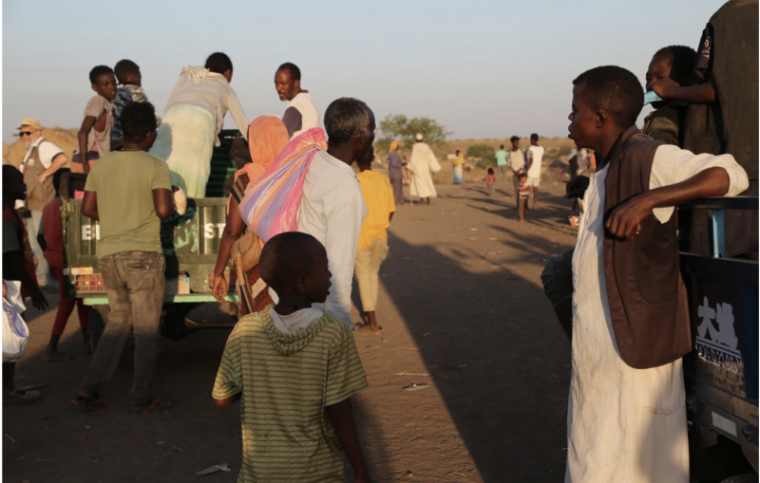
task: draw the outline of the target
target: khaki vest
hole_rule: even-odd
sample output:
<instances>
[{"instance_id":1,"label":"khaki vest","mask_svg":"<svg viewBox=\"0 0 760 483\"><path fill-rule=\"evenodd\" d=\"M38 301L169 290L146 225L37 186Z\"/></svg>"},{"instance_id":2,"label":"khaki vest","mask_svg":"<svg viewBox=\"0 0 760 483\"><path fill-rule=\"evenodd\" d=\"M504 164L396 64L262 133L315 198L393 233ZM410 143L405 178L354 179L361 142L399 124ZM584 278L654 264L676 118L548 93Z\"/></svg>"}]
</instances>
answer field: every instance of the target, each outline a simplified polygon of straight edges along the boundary
<instances>
[{"instance_id":1,"label":"khaki vest","mask_svg":"<svg viewBox=\"0 0 760 483\"><path fill-rule=\"evenodd\" d=\"M663 225L651 214L641 223L641 233L632 239L620 240L605 232L604 247L604 267L609 308L619 352L622 358L629 366L642 369L659 366L676 360L691 351L692 341L685 287L680 274L676 215ZM605 217L619 204L638 194L649 190L650 175L655 152L660 143L632 128L623 133L610 153L606 187Z\"/></svg>"},{"instance_id":2,"label":"khaki vest","mask_svg":"<svg viewBox=\"0 0 760 483\"><path fill-rule=\"evenodd\" d=\"M42 211L45 207L55 196L52 180L52 176L48 176L43 183L39 183L39 178L46 169L40 161L38 146L33 146L30 154L24 163L23 179L27 189L26 205L29 210L38 211Z\"/></svg>"}]
</instances>

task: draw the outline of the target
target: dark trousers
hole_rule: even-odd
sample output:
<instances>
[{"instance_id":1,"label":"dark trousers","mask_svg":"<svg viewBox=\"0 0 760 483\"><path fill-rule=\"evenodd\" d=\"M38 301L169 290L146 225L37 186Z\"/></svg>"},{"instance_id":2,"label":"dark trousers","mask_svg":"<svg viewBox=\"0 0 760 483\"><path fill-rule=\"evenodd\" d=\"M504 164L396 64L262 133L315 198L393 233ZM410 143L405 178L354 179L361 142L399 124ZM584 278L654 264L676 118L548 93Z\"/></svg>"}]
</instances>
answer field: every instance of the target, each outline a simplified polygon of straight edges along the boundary
<instances>
[{"instance_id":1,"label":"dark trousers","mask_svg":"<svg viewBox=\"0 0 760 483\"><path fill-rule=\"evenodd\" d=\"M92 395L98 394L101 388L114 374L131 331L134 337L134 373L131 397L133 404L144 404L152 400L152 382L159 351L159 325L165 292L164 255L157 252L127 251L118 253L101 258L98 263L103 276L110 307L106 325L82 385L83 392Z\"/></svg>"},{"instance_id":2,"label":"dark trousers","mask_svg":"<svg viewBox=\"0 0 760 483\"><path fill-rule=\"evenodd\" d=\"M396 205L402 204L404 203L403 182L403 178L399 175L398 177L394 176L390 176L390 182L393 188L394 198Z\"/></svg>"}]
</instances>

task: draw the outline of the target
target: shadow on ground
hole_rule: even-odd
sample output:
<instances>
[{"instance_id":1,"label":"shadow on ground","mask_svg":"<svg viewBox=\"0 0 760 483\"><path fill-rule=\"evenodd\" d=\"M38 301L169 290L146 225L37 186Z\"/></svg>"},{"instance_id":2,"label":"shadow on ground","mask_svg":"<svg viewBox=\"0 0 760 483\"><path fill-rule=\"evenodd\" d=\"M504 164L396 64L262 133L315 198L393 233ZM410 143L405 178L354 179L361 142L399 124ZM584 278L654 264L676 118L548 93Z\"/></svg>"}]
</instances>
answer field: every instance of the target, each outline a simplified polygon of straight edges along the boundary
<instances>
[{"instance_id":1,"label":"shadow on ground","mask_svg":"<svg viewBox=\"0 0 760 483\"><path fill-rule=\"evenodd\" d=\"M482 479L487 482L508 481L556 482L562 479L564 464L566 398L569 378L569 346L539 285L509 267L513 260L529 258L538 268L544 257L556 252L558 245L539 234L522 234L500 224L490 227L503 232L503 244L511 250L508 258L493 258L465 245L444 254L445 249L433 244L414 245L394 235L390 239L391 256L383 266L383 285L406 324L461 436L477 466ZM468 193L463 197L471 207L513 217L510 199L502 200ZM567 206L549 202L538 216L558 217ZM483 271L466 268L479 257L497 266Z\"/></svg>"}]
</instances>

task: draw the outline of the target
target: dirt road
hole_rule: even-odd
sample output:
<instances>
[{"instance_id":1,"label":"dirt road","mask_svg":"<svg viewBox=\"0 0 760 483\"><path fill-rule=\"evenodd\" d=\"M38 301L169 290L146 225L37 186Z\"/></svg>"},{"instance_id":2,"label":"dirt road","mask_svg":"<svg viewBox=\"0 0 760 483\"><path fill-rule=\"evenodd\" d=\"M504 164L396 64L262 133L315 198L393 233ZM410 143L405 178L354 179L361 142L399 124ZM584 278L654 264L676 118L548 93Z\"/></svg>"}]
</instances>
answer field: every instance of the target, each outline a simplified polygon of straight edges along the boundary
<instances>
[{"instance_id":1,"label":"dirt road","mask_svg":"<svg viewBox=\"0 0 760 483\"><path fill-rule=\"evenodd\" d=\"M442 196L430 206L409 205L401 206L391 229L389 258L383 266L378 314L385 329L382 336L356 335L370 386L357 400L358 421L376 481L463 482L480 481L561 482L564 464L566 398L569 373L569 347L540 288L539 275L545 258L571 245L575 235L566 226L567 202L558 196L564 186L547 180L537 208L523 225L517 221L508 181L500 181L496 195L488 197L477 184L439 187ZM62 348L73 357L60 363L47 362L43 353L55 312L50 311L31 320L32 339L18 370L19 383L47 383L44 400L36 405L3 407L3 477L6 482L233 482L241 459L238 409L222 411L214 408L208 397L227 331L198 331L179 341L166 341L160 370L161 393L177 402L171 410L148 417L128 413L127 394L131 377L131 357L125 357L106 395L111 405L104 411L84 415L69 404L86 366L75 314L70 321ZM195 472L225 461L234 471L199 478Z\"/></svg>"}]
</instances>

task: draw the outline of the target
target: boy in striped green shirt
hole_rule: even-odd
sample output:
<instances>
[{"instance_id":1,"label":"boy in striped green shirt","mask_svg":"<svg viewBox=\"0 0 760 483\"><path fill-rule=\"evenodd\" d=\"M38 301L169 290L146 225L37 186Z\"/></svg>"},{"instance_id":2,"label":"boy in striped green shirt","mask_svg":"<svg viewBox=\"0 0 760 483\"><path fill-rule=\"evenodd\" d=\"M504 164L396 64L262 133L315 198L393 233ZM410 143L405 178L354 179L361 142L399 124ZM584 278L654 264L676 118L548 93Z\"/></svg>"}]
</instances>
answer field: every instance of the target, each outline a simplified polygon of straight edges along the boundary
<instances>
[{"instance_id":1,"label":"boy in striped green shirt","mask_svg":"<svg viewBox=\"0 0 760 483\"><path fill-rule=\"evenodd\" d=\"M313 237L305 233L289 232L275 236L266 243L260 258L260 275L278 297L277 305L243 317L228 337L211 396L221 408L241 398L242 465L237 482L318 481L343 481L343 452L353 467L355 483L369 481L362 451L359 445L351 405L351 396L368 385L350 327L310 306L314 303L323 303L330 290L330 276L325 248Z\"/></svg>"}]
</instances>

